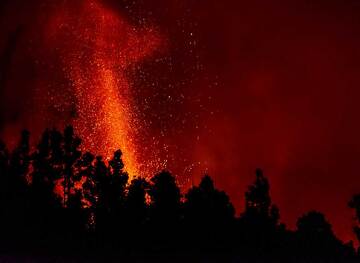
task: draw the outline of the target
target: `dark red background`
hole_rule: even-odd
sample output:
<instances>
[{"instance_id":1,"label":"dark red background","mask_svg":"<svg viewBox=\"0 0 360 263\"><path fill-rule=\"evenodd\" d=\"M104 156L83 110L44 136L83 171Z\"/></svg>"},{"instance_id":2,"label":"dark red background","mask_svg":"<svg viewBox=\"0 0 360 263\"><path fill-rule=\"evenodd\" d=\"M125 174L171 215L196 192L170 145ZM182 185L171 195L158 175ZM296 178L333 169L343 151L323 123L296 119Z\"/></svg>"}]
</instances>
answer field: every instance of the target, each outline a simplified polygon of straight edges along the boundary
<instances>
[{"instance_id":1,"label":"dark red background","mask_svg":"<svg viewBox=\"0 0 360 263\"><path fill-rule=\"evenodd\" d=\"M255 168L262 167L270 180L273 199L280 207L282 220L293 227L298 216L311 209L317 209L325 213L339 236L346 240L351 239L352 213L347 207L347 202L353 193L360 192L358 165L360 158L359 91L360 79L360 3L354 0L282 1L201 0L197 1L162 0L152 1L148 0L126 1L107 0L103 3L136 26L141 18L157 27L168 43L167 51L159 53L141 64L142 70L148 74L146 79L133 78L134 86L138 87L136 100L145 118L152 121L149 132L153 137L165 133L159 140L168 143L171 157L168 167L184 181L198 181L205 169L213 176L218 187L228 192L240 212L243 206L242 197L247 185L252 181ZM6 74L1 91L1 132L5 136L26 126L36 134L52 122L42 118L35 87L45 82L61 83L61 74L56 70L45 77L38 69L36 57L49 57L52 51L41 45L41 23L47 19L50 2L53 9L57 1L16 1L2 1L0 50L3 55L1 65ZM22 31L18 38L9 47L9 34L21 25ZM64 122L68 116L59 116L54 113L53 122ZM32 52L29 47L40 45L41 51ZM183 172L184 168L194 164L193 172ZM150 107L144 107L144 97L150 98ZM43 93L42 104L47 102ZM165 60L155 60L166 56Z\"/></svg>"}]
</instances>

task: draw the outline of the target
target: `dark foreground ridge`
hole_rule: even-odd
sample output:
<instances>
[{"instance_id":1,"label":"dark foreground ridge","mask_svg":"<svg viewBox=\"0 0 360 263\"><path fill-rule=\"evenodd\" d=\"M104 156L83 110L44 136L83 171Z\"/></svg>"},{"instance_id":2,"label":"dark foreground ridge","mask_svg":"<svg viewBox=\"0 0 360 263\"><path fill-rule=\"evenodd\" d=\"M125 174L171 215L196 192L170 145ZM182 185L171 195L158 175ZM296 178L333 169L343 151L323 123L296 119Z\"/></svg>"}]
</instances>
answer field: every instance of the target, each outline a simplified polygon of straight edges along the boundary
<instances>
[{"instance_id":1,"label":"dark foreground ridge","mask_svg":"<svg viewBox=\"0 0 360 263\"><path fill-rule=\"evenodd\" d=\"M261 170L256 170L256 178L245 194L245 208L239 217L235 216L234 208L225 192L217 190L209 176L204 176L200 184L189 189L186 194L182 195L174 177L169 172L163 171L149 180L137 178L128 183L128 176L124 169L121 150L117 151L107 165L100 156L95 156L88 152L82 153L79 149L81 141L74 133L72 127L67 127L63 133L56 130L46 130L35 150L31 152L29 144L29 132L23 130L18 146L10 154L4 143L0 143L0 247L1 259L9 262L34 261L47 262L51 261L94 262L116 261L121 262L303 262L360 262L360 255L351 242L345 244L334 235L330 224L322 213L312 210L298 219L296 232L289 230L279 220L280 216L279 209L272 203L269 191L269 183ZM349 203L349 207L355 210L357 221L360 225L360 195L355 195ZM360 240L360 228L355 226L354 230Z\"/></svg>"}]
</instances>

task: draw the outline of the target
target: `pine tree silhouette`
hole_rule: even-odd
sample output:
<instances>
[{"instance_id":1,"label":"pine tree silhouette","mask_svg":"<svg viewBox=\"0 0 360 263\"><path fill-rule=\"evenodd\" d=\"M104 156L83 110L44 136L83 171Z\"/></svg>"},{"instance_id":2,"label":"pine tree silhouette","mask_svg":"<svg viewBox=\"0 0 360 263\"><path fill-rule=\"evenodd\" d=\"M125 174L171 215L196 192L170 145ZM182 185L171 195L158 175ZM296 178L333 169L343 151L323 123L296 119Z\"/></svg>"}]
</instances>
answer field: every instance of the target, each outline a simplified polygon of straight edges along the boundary
<instances>
[{"instance_id":1,"label":"pine tree silhouette","mask_svg":"<svg viewBox=\"0 0 360 263\"><path fill-rule=\"evenodd\" d=\"M274 205L272 203L270 195L270 186L267 178L263 174L262 169L256 169L256 177L254 183L248 187L248 189L245 194L245 210L241 215L239 219L239 228L241 233L237 234L242 236L239 240L238 246L244 248L243 253L250 257L258 257L262 258L270 257L275 253L281 252L282 235L283 229L282 225L279 225L279 209Z\"/></svg>"},{"instance_id":2,"label":"pine tree silhouette","mask_svg":"<svg viewBox=\"0 0 360 263\"><path fill-rule=\"evenodd\" d=\"M8 187L8 198L4 210L5 213L4 218L4 236L6 236L10 246L13 242L17 243L21 247L25 246L27 239L21 237L24 237L29 228L27 223L29 223L23 219L28 217L31 212L28 208L29 195L27 177L30 166L30 133L26 130L22 131L19 143L12 153L10 159Z\"/></svg>"},{"instance_id":3,"label":"pine tree silhouette","mask_svg":"<svg viewBox=\"0 0 360 263\"><path fill-rule=\"evenodd\" d=\"M353 228L353 230L359 242L360 242L360 194L355 194L349 202L348 205L349 207L355 210L355 216L356 224ZM360 247L359 247L357 252L359 257L360 257Z\"/></svg>"},{"instance_id":4,"label":"pine tree silhouette","mask_svg":"<svg viewBox=\"0 0 360 263\"><path fill-rule=\"evenodd\" d=\"M95 222L95 227L98 233L104 233L106 229L107 225L108 207L107 209L108 199L108 195L107 191L109 183L109 175L108 169L106 165L101 156L97 156L95 162L94 181L93 179L94 187L91 189L93 197L92 200L95 201L92 205L94 207L96 223Z\"/></svg>"},{"instance_id":5,"label":"pine tree silhouette","mask_svg":"<svg viewBox=\"0 0 360 263\"><path fill-rule=\"evenodd\" d=\"M167 247L171 244L176 247L175 243L179 243L179 233L181 230L179 227L181 216L181 195L180 190L175 180L171 173L166 171L162 171L151 179L150 189L148 193L151 199L149 211L150 227L152 232L151 236L153 241L156 246L163 247Z\"/></svg>"},{"instance_id":6,"label":"pine tree silhouette","mask_svg":"<svg viewBox=\"0 0 360 263\"><path fill-rule=\"evenodd\" d=\"M249 186L247 191L245 194L245 210L243 214L242 213L242 218L247 224L255 226L259 223L259 226L274 225L278 225L279 216L279 212L277 206L272 204L270 193L270 186L268 181L266 177L265 178L261 169L257 169L255 182Z\"/></svg>"},{"instance_id":7,"label":"pine tree silhouette","mask_svg":"<svg viewBox=\"0 0 360 263\"><path fill-rule=\"evenodd\" d=\"M32 171L30 175L29 194L29 206L31 210L29 214L28 221L30 225L31 235L33 236L37 235L44 243L40 246L44 246L51 237L51 235L56 235L55 230L58 226L58 222L61 205L59 197L55 193L55 186L60 177L56 177L56 172L52 169L54 168L51 161L52 151L51 152L50 132L49 130L45 130L35 151L31 156L32 162Z\"/></svg>"},{"instance_id":8,"label":"pine tree silhouette","mask_svg":"<svg viewBox=\"0 0 360 263\"><path fill-rule=\"evenodd\" d=\"M108 162L89 152L82 153L79 147L81 142L70 125L62 133L55 129L45 130L34 150L30 150L30 133L23 130L19 143L12 152L8 151L5 144L0 141L0 257L2 252L77 254L88 257L94 256L104 261L104 255L114 255L126 261L128 254L132 255L153 253L163 255L170 253L177 255L191 255L188 261L195 258L203 259L210 262L222 262L226 259L233 262L359 262L359 254L355 254L354 245L350 242L344 244L335 235L330 224L321 212L311 211L298 218L296 231L287 230L284 224L280 224L280 211L271 201L269 181L258 168L254 182L245 193L245 208L240 217L236 217L233 205L225 192L217 189L209 175L204 176L199 185L188 190L183 199L175 178L168 171L162 171L150 179L135 178L128 184L129 177L124 166L122 153L119 149ZM360 195L354 195L348 204L350 208L355 209L356 221L355 232L360 240Z\"/></svg>"},{"instance_id":9,"label":"pine tree silhouette","mask_svg":"<svg viewBox=\"0 0 360 263\"><path fill-rule=\"evenodd\" d=\"M125 209L124 213L127 219L127 224L134 225L141 225L145 223L147 219L148 213L148 207L146 199L146 194L149 187L149 183L145 179L141 178L136 178L131 181L131 183L128 188L128 193L125 202Z\"/></svg>"},{"instance_id":10,"label":"pine tree silhouette","mask_svg":"<svg viewBox=\"0 0 360 263\"><path fill-rule=\"evenodd\" d=\"M208 249L214 250L217 248L229 247L230 239L229 241L230 230L234 225L234 208L225 192L216 189L210 176L206 175L202 179L199 185L191 188L185 196L184 209L184 219L186 228L193 239L185 241L191 244L192 247L197 247L201 250Z\"/></svg>"},{"instance_id":11,"label":"pine tree silhouette","mask_svg":"<svg viewBox=\"0 0 360 263\"><path fill-rule=\"evenodd\" d=\"M115 217L119 216L120 211L124 204L125 196L125 190L128 180L128 174L124 170L124 164L122 160L122 152L118 149L114 154L113 158L109 162L109 166L110 170L109 174L110 178L109 184L109 188L107 189L109 197L109 201L108 205L111 211Z\"/></svg>"},{"instance_id":12,"label":"pine tree silhouette","mask_svg":"<svg viewBox=\"0 0 360 263\"><path fill-rule=\"evenodd\" d=\"M197 222L199 225L208 223L212 224L222 224L231 222L234 218L234 208L225 192L215 189L213 182L209 175L205 175L201 181L198 187L194 187L190 189L186 195L185 208L185 218L193 222Z\"/></svg>"},{"instance_id":13,"label":"pine tree silhouette","mask_svg":"<svg viewBox=\"0 0 360 263\"><path fill-rule=\"evenodd\" d=\"M72 192L75 183L79 182L82 179L74 173L74 166L81 155L81 151L79 149L81 142L79 137L75 136L74 131L72 126L67 126L64 131L64 159L63 182L63 187L64 191L63 195L64 201L64 207L69 206L68 201L71 197L70 196Z\"/></svg>"},{"instance_id":14,"label":"pine tree silhouette","mask_svg":"<svg viewBox=\"0 0 360 263\"><path fill-rule=\"evenodd\" d=\"M164 223L171 223L175 222L179 219L180 215L181 203L180 199L181 197L180 190L176 183L175 179L168 171L164 171L152 177L149 193L151 197L151 210L153 219L159 222Z\"/></svg>"},{"instance_id":15,"label":"pine tree silhouette","mask_svg":"<svg viewBox=\"0 0 360 263\"><path fill-rule=\"evenodd\" d=\"M297 235L298 257L300 258L304 256L306 257L310 256L313 258L328 258L333 260L338 258L341 259L345 248L341 243L336 237L333 232L330 224L322 213L315 211L310 211L298 219L297 224Z\"/></svg>"},{"instance_id":16,"label":"pine tree silhouette","mask_svg":"<svg viewBox=\"0 0 360 263\"><path fill-rule=\"evenodd\" d=\"M85 202L84 206L89 209L93 212L93 208L95 208L96 204L97 197L95 181L95 168L94 163L95 157L92 153L88 152L85 152L78 161L76 165L76 168L78 173L77 177L81 178L83 182L82 186L82 190L84 201Z\"/></svg>"},{"instance_id":17,"label":"pine tree silhouette","mask_svg":"<svg viewBox=\"0 0 360 263\"><path fill-rule=\"evenodd\" d=\"M6 199L9 195L9 190L7 186L9 185L9 152L4 142L0 141L0 204L1 208L3 206Z\"/></svg>"}]
</instances>

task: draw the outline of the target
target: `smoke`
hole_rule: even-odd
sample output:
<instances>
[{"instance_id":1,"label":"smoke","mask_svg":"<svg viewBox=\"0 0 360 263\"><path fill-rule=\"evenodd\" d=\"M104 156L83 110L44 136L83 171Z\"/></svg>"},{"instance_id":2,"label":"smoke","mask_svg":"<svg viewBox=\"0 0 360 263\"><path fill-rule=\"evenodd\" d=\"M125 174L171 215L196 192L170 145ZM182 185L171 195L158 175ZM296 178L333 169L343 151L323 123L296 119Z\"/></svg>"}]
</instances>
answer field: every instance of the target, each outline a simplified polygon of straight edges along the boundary
<instances>
[{"instance_id":1,"label":"smoke","mask_svg":"<svg viewBox=\"0 0 360 263\"><path fill-rule=\"evenodd\" d=\"M322 210L329 217L337 234L344 239L351 239L351 213L346 204L352 194L360 191L358 168L360 144L359 137L360 127L357 120L359 93L359 4L355 1L271 1L177 1L125 1L105 0L102 4L125 19L131 25L137 28L148 25L165 37L166 50L157 50L126 73L133 95L133 103L146 131L145 142L141 146L146 152L158 147L158 161L174 172L184 186L198 182L205 171L215 178L216 185L229 193L239 212L242 208L242 197L247 185L252 181L255 168L261 167L270 179L272 197L281 209L282 219L292 227L299 215L310 209ZM1 38L0 44L2 72L6 72L1 89L1 119L2 135L11 140L15 131L27 126L36 135L45 127L62 125L73 120L73 96L60 63L52 51L44 49L44 36L40 28L59 7L61 1L8 1L2 3ZM49 95L38 96L36 91L40 85L44 91L54 91L71 98L59 108L48 102ZM10 37L21 28L17 38Z\"/></svg>"}]
</instances>

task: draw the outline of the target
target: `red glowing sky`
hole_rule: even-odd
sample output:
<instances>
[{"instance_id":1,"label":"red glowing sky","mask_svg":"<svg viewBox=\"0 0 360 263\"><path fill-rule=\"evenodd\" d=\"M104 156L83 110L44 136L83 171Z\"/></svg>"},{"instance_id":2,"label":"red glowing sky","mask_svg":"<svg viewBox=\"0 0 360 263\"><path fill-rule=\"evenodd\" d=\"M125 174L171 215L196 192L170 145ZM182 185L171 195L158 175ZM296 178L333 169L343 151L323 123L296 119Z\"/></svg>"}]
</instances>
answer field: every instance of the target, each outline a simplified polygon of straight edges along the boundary
<instances>
[{"instance_id":1,"label":"red glowing sky","mask_svg":"<svg viewBox=\"0 0 360 263\"><path fill-rule=\"evenodd\" d=\"M133 169L148 172L166 166L177 175L181 183L197 182L206 169L213 176L218 187L227 191L238 209L242 208L242 197L246 186L252 181L255 168L262 167L270 179L273 199L281 209L282 219L292 227L297 217L309 209L317 209L324 212L332 223L337 234L344 239L353 238L351 234L352 215L346 204L352 194L360 191L358 168L360 149L359 101L360 67L360 5L354 0L346 1L271 1L199 0L117 1L113 0L93 1L27 1L16 0L1 2L0 50L2 55L1 68L6 74L2 81L0 126L2 135L11 141L13 132L27 126L36 135L46 127L72 122L84 134L91 134L86 143L98 151L99 138L105 138L107 146L116 141L125 146L133 163L141 163L147 167ZM122 138L112 137L109 132L99 133L104 128L108 130L118 129L124 131ZM115 105L116 115L110 115L104 104ZM90 114L92 109L103 112L100 119ZM104 91L108 94L116 94L110 102ZM8 37L19 28L19 32L14 38ZM133 142L127 146L127 137L131 137ZM91 8L90 2L99 4ZM89 119L96 124L87 124Z\"/></svg>"}]
</instances>

